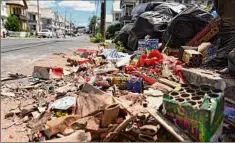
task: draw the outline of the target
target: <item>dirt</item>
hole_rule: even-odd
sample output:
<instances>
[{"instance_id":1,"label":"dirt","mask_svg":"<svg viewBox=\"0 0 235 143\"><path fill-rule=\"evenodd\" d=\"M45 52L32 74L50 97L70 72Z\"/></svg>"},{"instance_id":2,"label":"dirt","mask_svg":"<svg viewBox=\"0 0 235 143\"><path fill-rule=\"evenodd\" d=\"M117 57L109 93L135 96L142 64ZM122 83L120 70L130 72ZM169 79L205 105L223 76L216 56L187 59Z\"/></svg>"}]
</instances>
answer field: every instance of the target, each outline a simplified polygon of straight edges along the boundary
<instances>
[{"instance_id":1,"label":"dirt","mask_svg":"<svg viewBox=\"0 0 235 143\"><path fill-rule=\"evenodd\" d=\"M5 114L8 113L10 109L15 108L19 105L20 102L26 102L24 98L22 99L3 97L1 95L1 141L4 142L28 142L26 123L24 123L20 125L12 125L14 126L7 128L9 129L2 129L12 124L15 121L20 119L17 117L13 117L8 119L4 119ZM62 55L53 55L49 56L44 58L45 59L40 59L34 62L27 64L22 65L17 72L18 73L26 75L32 75L34 65L35 66L41 66L52 67L56 66L58 67L67 68L66 66L67 62L67 58ZM27 83L28 79L27 78L23 79L10 81L4 82L8 84L11 83L16 83L20 82ZM71 53L66 53L67 56L71 55Z\"/></svg>"}]
</instances>

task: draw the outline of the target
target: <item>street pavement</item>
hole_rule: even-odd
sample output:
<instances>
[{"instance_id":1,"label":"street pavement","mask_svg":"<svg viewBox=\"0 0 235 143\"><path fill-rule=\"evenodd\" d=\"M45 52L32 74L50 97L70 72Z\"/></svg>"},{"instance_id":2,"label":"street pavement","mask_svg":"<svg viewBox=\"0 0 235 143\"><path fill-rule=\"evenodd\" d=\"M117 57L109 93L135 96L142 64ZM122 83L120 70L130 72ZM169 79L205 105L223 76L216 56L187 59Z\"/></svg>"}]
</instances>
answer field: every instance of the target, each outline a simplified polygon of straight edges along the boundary
<instances>
[{"instance_id":1,"label":"street pavement","mask_svg":"<svg viewBox=\"0 0 235 143\"><path fill-rule=\"evenodd\" d=\"M78 37L73 37L61 39L1 39L1 76L6 75L10 70L11 72L13 67L19 67L23 65L21 64L29 64L29 62L33 62L46 57L47 56L54 54L52 53L68 52L72 51L79 47L84 48L91 47L95 45L91 43L90 42L89 36L85 35L83 35ZM17 71L14 72L17 73Z\"/></svg>"}]
</instances>

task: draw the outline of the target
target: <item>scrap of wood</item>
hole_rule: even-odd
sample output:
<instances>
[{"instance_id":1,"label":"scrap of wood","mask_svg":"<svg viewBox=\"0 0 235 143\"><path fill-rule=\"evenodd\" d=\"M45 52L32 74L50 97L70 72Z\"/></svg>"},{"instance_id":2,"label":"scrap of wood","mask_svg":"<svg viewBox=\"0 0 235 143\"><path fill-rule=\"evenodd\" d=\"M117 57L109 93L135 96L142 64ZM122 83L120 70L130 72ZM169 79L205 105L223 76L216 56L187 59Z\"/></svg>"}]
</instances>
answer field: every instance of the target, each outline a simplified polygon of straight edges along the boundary
<instances>
[{"instance_id":1,"label":"scrap of wood","mask_svg":"<svg viewBox=\"0 0 235 143\"><path fill-rule=\"evenodd\" d=\"M82 117L78 115L70 115L68 116L62 117L49 121L46 122L46 124L49 128L45 130L44 131L44 132L47 136L48 137L50 138L51 136L56 134L58 133L62 133L65 129L69 127L73 124L79 119Z\"/></svg>"},{"instance_id":2,"label":"scrap of wood","mask_svg":"<svg viewBox=\"0 0 235 143\"><path fill-rule=\"evenodd\" d=\"M114 131L114 132L109 133L104 140L104 142L109 142L110 141L119 133L124 129L125 129L128 124L136 118L136 116L130 116L120 124L119 125Z\"/></svg>"},{"instance_id":3,"label":"scrap of wood","mask_svg":"<svg viewBox=\"0 0 235 143\"><path fill-rule=\"evenodd\" d=\"M1 95L4 96L11 97L15 97L15 93L9 92L1 92Z\"/></svg>"},{"instance_id":4,"label":"scrap of wood","mask_svg":"<svg viewBox=\"0 0 235 143\"><path fill-rule=\"evenodd\" d=\"M155 113L155 110L153 111L149 109L146 110L149 112L150 116L151 115L155 118L160 125L161 125L169 132L179 141L182 142L184 142L184 138L183 138L178 134L176 133L174 129L165 122L159 115Z\"/></svg>"},{"instance_id":5,"label":"scrap of wood","mask_svg":"<svg viewBox=\"0 0 235 143\"><path fill-rule=\"evenodd\" d=\"M22 78L26 78L27 76L20 74L22 75L14 74L10 74L8 75L10 76L1 78L1 82L2 81L14 80Z\"/></svg>"},{"instance_id":6,"label":"scrap of wood","mask_svg":"<svg viewBox=\"0 0 235 143\"><path fill-rule=\"evenodd\" d=\"M170 87L164 84L157 82L152 85L150 86L154 89L157 89L161 91L165 94L167 94L171 92L172 90L173 92L173 88Z\"/></svg>"},{"instance_id":7,"label":"scrap of wood","mask_svg":"<svg viewBox=\"0 0 235 143\"><path fill-rule=\"evenodd\" d=\"M178 87L177 86L178 84L176 82L168 80L169 79L160 78L159 81L160 83L170 86L172 88Z\"/></svg>"},{"instance_id":8,"label":"scrap of wood","mask_svg":"<svg viewBox=\"0 0 235 143\"><path fill-rule=\"evenodd\" d=\"M34 120L29 124L28 125L32 128L31 133L34 134L40 131L44 128L45 123L51 118L51 112L47 112L48 111L44 112L44 113L40 115L40 117L35 120Z\"/></svg>"}]
</instances>

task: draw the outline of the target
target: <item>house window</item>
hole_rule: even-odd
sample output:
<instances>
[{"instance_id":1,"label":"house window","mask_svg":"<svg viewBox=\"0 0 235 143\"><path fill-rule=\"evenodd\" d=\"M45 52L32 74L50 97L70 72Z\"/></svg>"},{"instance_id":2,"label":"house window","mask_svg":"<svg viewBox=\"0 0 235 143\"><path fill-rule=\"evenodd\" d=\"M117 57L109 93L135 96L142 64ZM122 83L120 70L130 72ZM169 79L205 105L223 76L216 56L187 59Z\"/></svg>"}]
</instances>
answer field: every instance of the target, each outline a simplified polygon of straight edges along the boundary
<instances>
[{"instance_id":1,"label":"house window","mask_svg":"<svg viewBox=\"0 0 235 143\"><path fill-rule=\"evenodd\" d=\"M36 15L33 15L33 18L32 18L34 22L36 19Z\"/></svg>"},{"instance_id":2,"label":"house window","mask_svg":"<svg viewBox=\"0 0 235 143\"><path fill-rule=\"evenodd\" d=\"M47 20L47 24L50 24L50 20L48 18Z\"/></svg>"},{"instance_id":3,"label":"house window","mask_svg":"<svg viewBox=\"0 0 235 143\"><path fill-rule=\"evenodd\" d=\"M13 14L16 14L16 8L13 8Z\"/></svg>"}]
</instances>

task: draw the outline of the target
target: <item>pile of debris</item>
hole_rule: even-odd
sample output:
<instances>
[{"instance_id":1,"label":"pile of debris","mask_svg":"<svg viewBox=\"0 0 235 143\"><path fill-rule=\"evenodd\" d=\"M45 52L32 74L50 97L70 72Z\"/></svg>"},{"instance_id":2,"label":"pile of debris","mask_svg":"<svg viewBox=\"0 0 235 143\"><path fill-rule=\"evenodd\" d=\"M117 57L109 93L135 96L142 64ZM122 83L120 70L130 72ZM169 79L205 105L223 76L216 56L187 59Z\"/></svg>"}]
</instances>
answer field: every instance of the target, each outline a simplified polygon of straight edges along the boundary
<instances>
[{"instance_id":1,"label":"pile of debris","mask_svg":"<svg viewBox=\"0 0 235 143\"><path fill-rule=\"evenodd\" d=\"M22 103L4 116L8 118L18 119L4 129L6 129L21 123L28 123L30 141L60 142L111 141L144 141L149 142L154 141L211 141L226 140L225 135L221 136L224 126L230 130L234 130L234 107L227 107L223 116L224 102L224 92L226 85L219 87L211 85L202 85L194 83L186 83L187 79L182 75L181 70L183 66L187 68L192 67L198 67L214 58L216 51L213 43L208 43L218 32L218 28L220 25L220 18L214 18L209 14L193 5L177 15L181 10L176 12L171 5L159 3L144 6L145 8L141 10L143 14L137 15L137 19L133 27L129 28L128 38L123 37L121 33L119 39L130 39L122 43L130 50L135 51L130 55L126 53L119 52L114 48L110 48L106 49L101 47L97 50L92 50L79 48L74 52L74 56L66 58L70 67L68 70L58 67L43 67L35 66L33 74L29 81L31 85L15 85L3 84L1 90L1 95L6 97L24 100L28 101L30 98L31 103ZM157 17L165 21L159 26L159 22L151 21L149 17ZM138 31L142 22L145 22L150 26L142 31ZM23 78L23 75L15 74L17 75L10 75L9 79ZM183 30L175 31L176 27L185 28L190 30L186 32ZM166 26L165 33L160 29L161 25ZM153 39L148 39L156 35L163 38ZM143 40L148 33L150 37ZM177 48L175 54L172 47ZM196 18L197 22L191 22ZM163 41L163 45L158 43ZM60 54L65 58L66 55ZM191 30L190 27L196 28ZM149 34L150 31L154 32Z\"/></svg>"},{"instance_id":2,"label":"pile of debris","mask_svg":"<svg viewBox=\"0 0 235 143\"><path fill-rule=\"evenodd\" d=\"M220 99L223 91L214 93L215 92L208 93L210 98L203 98L208 87L204 87L201 92L196 85L186 86L180 71L182 62L173 57L169 57L161 53L157 50L152 50L146 54L138 54L130 55L118 52L113 49L100 49L96 51L92 50L77 49L74 54L74 57L68 57L67 61L70 65L70 70L66 70L58 67L41 67L35 66L32 78L29 80L31 84L26 86L3 84L1 95L15 98L16 97L33 101L29 104L23 103L6 114L4 118L19 118L5 129L20 123L27 123L30 141L62 142L81 141L185 141L189 141L193 140L206 141L210 140L213 134L217 132L218 126L213 130L204 138L198 138L206 132L201 132L199 128L196 129L198 134L192 137L191 132L186 135L180 131L176 126L167 120L180 117L185 118L176 111L171 110L173 106L181 111L194 110L202 115L206 110L209 117L222 119L220 115L213 116L215 111L219 111L223 102ZM157 109L161 109L164 103L164 108L167 112L164 118L161 113L156 113ZM181 128L192 131L191 128L182 127L176 119L176 124ZM200 105L196 106L193 101L200 99ZM187 114L187 118L193 120L199 120ZM209 87L209 91L219 91L219 90ZM204 126L210 122L206 120L201 126ZM213 95L218 93L218 97ZM221 122L219 119L216 123ZM212 111L210 107L214 107Z\"/></svg>"}]
</instances>

